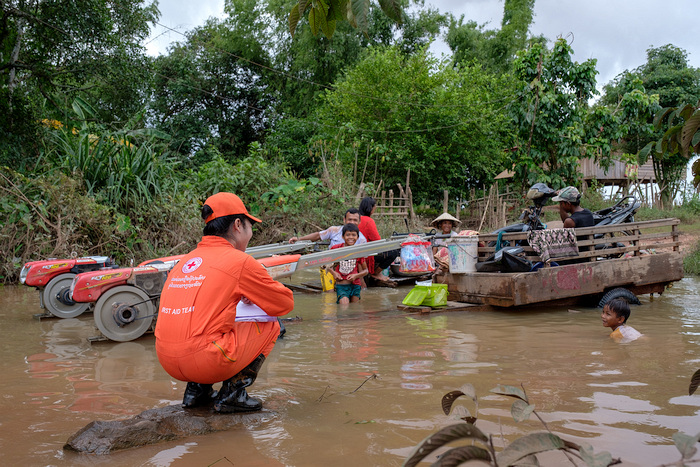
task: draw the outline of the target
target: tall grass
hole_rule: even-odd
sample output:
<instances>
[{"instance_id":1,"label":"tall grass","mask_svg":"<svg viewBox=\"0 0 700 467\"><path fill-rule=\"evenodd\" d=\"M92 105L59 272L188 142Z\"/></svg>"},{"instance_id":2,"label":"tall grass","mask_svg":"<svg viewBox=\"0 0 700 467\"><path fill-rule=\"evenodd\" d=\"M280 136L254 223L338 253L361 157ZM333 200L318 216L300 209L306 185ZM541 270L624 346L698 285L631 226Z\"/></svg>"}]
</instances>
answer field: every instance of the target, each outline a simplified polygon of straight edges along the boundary
<instances>
[{"instance_id":1,"label":"tall grass","mask_svg":"<svg viewBox=\"0 0 700 467\"><path fill-rule=\"evenodd\" d=\"M684 259L684 270L686 274L698 276L700 275L700 241L698 241L695 246L692 252L689 253Z\"/></svg>"},{"instance_id":2,"label":"tall grass","mask_svg":"<svg viewBox=\"0 0 700 467\"><path fill-rule=\"evenodd\" d=\"M78 99L73 105L77 120L76 125L68 124L60 124L50 132L47 155L50 162L69 176L75 173L79 173L86 186L88 195L94 196L98 201L118 209L127 209L151 203L167 190L174 190L177 186L174 176L175 161L169 157L166 148L167 135L152 129L134 128L142 118L141 113L118 130L112 131L99 124L88 123L93 111L85 102Z\"/></svg>"}]
</instances>

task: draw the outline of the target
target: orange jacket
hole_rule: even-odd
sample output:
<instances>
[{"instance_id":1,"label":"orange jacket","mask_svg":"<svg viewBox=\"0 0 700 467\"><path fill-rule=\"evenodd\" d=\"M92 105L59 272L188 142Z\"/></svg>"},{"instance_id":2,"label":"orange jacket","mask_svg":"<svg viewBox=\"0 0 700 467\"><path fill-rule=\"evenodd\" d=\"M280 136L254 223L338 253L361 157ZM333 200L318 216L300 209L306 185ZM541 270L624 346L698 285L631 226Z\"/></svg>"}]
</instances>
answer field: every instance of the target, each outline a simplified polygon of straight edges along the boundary
<instances>
[{"instance_id":1,"label":"orange jacket","mask_svg":"<svg viewBox=\"0 0 700 467\"><path fill-rule=\"evenodd\" d=\"M197 347L210 342L210 338L215 338L232 330L235 322L237 304L244 296L272 316L284 315L291 311L294 305L292 291L271 278L263 266L252 257L236 249L225 239L215 236L204 236L196 249L186 255L170 272L163 288L155 333L156 339L160 346L171 348L178 346Z\"/></svg>"}]
</instances>

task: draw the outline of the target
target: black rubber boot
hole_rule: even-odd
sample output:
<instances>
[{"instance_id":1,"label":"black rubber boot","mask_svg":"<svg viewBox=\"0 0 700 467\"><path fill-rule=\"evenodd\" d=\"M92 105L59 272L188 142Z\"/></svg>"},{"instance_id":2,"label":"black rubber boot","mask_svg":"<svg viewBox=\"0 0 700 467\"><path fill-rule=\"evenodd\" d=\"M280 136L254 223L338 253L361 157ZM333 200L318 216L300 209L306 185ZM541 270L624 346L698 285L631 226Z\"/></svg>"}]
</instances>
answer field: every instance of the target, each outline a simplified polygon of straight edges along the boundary
<instances>
[{"instance_id":1,"label":"black rubber boot","mask_svg":"<svg viewBox=\"0 0 700 467\"><path fill-rule=\"evenodd\" d=\"M255 412L262 409L262 400L249 396L245 388L253 384L257 377L257 375L265 360L265 356L261 354L245 368L228 380L224 381L214 405L214 410L219 413Z\"/></svg>"},{"instance_id":2,"label":"black rubber boot","mask_svg":"<svg viewBox=\"0 0 700 467\"><path fill-rule=\"evenodd\" d=\"M282 339L284 336L286 332L286 329L281 319L279 318L277 318L278 322L280 326L280 332L278 338L278 339Z\"/></svg>"},{"instance_id":3,"label":"black rubber boot","mask_svg":"<svg viewBox=\"0 0 700 467\"><path fill-rule=\"evenodd\" d=\"M194 408L210 404L214 401L214 397L217 395L213 389L212 384L203 384L191 382L188 382L183 399L183 408Z\"/></svg>"}]
</instances>

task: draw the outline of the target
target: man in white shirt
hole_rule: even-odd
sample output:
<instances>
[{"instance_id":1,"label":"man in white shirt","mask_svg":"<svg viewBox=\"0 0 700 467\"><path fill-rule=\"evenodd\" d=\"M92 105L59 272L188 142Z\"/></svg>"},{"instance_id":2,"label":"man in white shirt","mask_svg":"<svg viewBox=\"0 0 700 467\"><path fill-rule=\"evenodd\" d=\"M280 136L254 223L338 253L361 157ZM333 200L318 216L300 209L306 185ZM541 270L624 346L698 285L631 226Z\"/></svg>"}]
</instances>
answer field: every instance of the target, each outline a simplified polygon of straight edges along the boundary
<instances>
[{"instance_id":1,"label":"man in white shirt","mask_svg":"<svg viewBox=\"0 0 700 467\"><path fill-rule=\"evenodd\" d=\"M300 240L304 241L305 240L311 241L330 240L330 247L333 247L334 245L344 243L342 235L342 225L339 226L332 226L324 230L315 232L311 234L306 235L299 238L293 237L289 238L289 243L294 243ZM354 208L349 208L344 215L344 224L350 223L352 224L359 225L361 216L358 209ZM365 237L360 233L359 239L357 240L356 244L366 243L367 241Z\"/></svg>"}]
</instances>

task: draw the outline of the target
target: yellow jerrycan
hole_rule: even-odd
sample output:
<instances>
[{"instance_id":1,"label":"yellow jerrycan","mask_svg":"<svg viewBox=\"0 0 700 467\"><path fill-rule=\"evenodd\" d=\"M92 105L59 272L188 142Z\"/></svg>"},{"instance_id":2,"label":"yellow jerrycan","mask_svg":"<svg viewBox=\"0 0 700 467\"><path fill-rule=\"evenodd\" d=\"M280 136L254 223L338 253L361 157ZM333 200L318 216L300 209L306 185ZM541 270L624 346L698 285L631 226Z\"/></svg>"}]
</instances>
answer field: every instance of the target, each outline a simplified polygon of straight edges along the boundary
<instances>
[{"instance_id":1,"label":"yellow jerrycan","mask_svg":"<svg viewBox=\"0 0 700 467\"><path fill-rule=\"evenodd\" d=\"M326 292L334 290L335 282L333 276L330 271L323 267L320 267L320 274L322 290Z\"/></svg>"}]
</instances>

